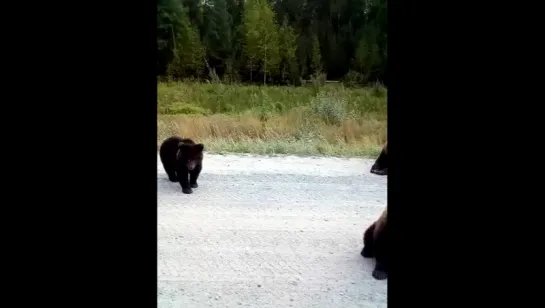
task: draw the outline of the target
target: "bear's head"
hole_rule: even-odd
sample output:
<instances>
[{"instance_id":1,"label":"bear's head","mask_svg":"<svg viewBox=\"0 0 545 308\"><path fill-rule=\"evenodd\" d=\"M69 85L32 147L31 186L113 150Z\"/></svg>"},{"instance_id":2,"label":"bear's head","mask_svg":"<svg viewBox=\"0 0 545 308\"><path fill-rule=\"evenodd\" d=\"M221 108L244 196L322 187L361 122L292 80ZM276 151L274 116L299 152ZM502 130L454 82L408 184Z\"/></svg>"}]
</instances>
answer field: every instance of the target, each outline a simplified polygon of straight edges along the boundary
<instances>
[{"instance_id":1,"label":"bear's head","mask_svg":"<svg viewBox=\"0 0 545 308\"><path fill-rule=\"evenodd\" d=\"M190 170L194 170L197 164L201 162L203 158L204 144L192 144L180 142L178 145L178 162L183 164Z\"/></svg>"}]
</instances>

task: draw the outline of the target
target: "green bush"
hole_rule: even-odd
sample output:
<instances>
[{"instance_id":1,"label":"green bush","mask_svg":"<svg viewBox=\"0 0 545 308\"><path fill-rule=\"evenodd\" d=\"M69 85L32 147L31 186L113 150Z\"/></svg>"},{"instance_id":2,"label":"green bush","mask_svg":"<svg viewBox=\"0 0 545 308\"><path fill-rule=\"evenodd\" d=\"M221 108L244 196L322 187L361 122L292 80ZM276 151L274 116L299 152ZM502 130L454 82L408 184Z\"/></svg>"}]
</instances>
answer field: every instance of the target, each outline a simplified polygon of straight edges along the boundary
<instances>
[{"instance_id":1,"label":"green bush","mask_svg":"<svg viewBox=\"0 0 545 308\"><path fill-rule=\"evenodd\" d=\"M351 116L351 114L349 110L347 101L337 93L331 92L322 92L324 91L318 93L316 97L311 100L311 107L315 114L322 118L326 123L333 125L338 125Z\"/></svg>"},{"instance_id":2,"label":"green bush","mask_svg":"<svg viewBox=\"0 0 545 308\"><path fill-rule=\"evenodd\" d=\"M182 103L176 103L165 106L159 106L157 111L161 114L186 114L201 115L205 115L209 114L209 111L201 107L191 105Z\"/></svg>"},{"instance_id":3,"label":"green bush","mask_svg":"<svg viewBox=\"0 0 545 308\"><path fill-rule=\"evenodd\" d=\"M352 87L359 85L363 83L365 79L364 75L356 71L352 70L351 70L343 77L342 82L345 86Z\"/></svg>"}]
</instances>

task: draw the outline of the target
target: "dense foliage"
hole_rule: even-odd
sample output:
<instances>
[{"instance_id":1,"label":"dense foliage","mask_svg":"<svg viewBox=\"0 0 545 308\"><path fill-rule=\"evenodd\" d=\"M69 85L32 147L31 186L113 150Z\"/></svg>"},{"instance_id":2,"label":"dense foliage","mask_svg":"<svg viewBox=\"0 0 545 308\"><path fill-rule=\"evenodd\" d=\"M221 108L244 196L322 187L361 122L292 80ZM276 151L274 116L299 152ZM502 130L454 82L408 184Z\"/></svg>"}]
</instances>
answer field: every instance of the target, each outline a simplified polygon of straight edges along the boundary
<instances>
[{"instance_id":1,"label":"dense foliage","mask_svg":"<svg viewBox=\"0 0 545 308\"><path fill-rule=\"evenodd\" d=\"M314 78L341 79L355 83L385 81L387 55L386 0L158 0L157 23L157 75L175 78L203 78L250 82L299 84L303 80Z\"/></svg>"}]
</instances>

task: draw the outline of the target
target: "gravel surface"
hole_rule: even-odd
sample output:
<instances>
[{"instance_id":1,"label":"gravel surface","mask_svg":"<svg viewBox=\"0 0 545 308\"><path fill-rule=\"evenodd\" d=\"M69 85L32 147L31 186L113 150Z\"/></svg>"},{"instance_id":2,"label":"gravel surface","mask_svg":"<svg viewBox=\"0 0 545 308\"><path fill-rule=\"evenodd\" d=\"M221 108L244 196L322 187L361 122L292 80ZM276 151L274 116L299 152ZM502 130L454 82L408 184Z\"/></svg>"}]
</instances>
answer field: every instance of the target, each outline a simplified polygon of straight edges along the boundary
<instances>
[{"instance_id":1,"label":"gravel surface","mask_svg":"<svg viewBox=\"0 0 545 308\"><path fill-rule=\"evenodd\" d=\"M246 155L218 155L205 153L203 170L193 194L183 194L178 183L170 183L158 158L158 307L194 308L211 307L249 307L262 308L305 307L366 308L387 306L387 280L376 281L371 276L375 261L360 257L363 232L380 214L386 205L387 178L369 173L373 159L320 158L287 156L277 157Z\"/></svg>"}]
</instances>

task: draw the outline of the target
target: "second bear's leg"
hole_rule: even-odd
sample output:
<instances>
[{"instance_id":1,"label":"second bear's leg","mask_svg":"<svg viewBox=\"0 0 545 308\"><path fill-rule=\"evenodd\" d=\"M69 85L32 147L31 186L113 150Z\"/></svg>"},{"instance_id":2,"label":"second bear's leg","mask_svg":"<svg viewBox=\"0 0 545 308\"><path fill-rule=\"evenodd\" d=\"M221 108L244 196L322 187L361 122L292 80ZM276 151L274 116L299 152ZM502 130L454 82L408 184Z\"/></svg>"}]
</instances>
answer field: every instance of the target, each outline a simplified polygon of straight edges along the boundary
<instances>
[{"instance_id":1,"label":"second bear's leg","mask_svg":"<svg viewBox=\"0 0 545 308\"><path fill-rule=\"evenodd\" d=\"M190 177L190 187L192 188L196 188L198 187L197 180L199 176L202 169L202 165L197 165L194 170L190 171L189 175Z\"/></svg>"}]
</instances>

